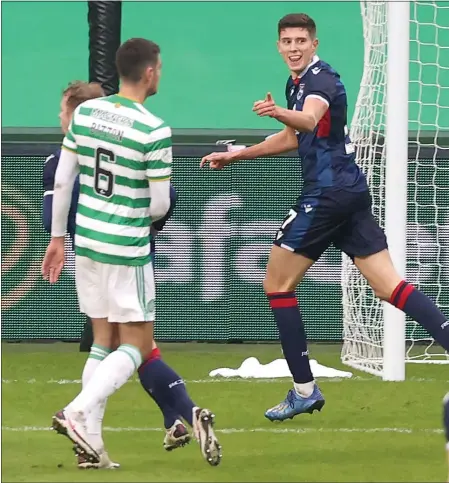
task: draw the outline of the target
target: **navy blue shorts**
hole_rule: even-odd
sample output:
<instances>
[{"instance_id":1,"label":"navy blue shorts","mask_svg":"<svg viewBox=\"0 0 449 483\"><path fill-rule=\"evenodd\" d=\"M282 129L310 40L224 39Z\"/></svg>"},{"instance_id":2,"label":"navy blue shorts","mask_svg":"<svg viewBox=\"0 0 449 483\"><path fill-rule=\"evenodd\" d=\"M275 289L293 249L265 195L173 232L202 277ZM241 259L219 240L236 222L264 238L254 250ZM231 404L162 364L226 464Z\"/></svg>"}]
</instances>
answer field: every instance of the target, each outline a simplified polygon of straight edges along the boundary
<instances>
[{"instance_id":1,"label":"navy blue shorts","mask_svg":"<svg viewBox=\"0 0 449 483\"><path fill-rule=\"evenodd\" d=\"M324 251L332 244L352 258L367 256L381 251L387 248L387 241L384 233L372 214L371 207L371 196L369 191L357 192L338 190L324 190L318 195L307 195L301 196L285 218L276 236L274 243L278 246L303 255L312 260L318 260Z\"/></svg>"}]
</instances>

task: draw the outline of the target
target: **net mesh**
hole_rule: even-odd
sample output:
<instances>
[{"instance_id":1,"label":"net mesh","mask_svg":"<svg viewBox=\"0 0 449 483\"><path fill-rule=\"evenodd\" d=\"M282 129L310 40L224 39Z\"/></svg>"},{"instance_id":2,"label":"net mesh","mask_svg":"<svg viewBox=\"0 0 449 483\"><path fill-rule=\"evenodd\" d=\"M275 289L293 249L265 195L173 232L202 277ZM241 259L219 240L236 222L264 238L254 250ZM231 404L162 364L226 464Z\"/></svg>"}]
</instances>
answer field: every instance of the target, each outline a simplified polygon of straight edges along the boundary
<instances>
[{"instance_id":1,"label":"net mesh","mask_svg":"<svg viewBox=\"0 0 449 483\"><path fill-rule=\"evenodd\" d=\"M406 271L408 280L434 299L444 313L449 313L449 151L446 133L449 132L449 2L421 2L412 2L410 14L410 72L409 125L410 137L408 175L407 252ZM385 152L383 140L386 120L385 94L387 66L387 2L361 1L364 39L364 70L351 128L351 136L357 147L358 162L366 173L373 197L373 212L383 227L385 219ZM346 364L377 375L383 375L383 306L347 256L343 255L342 277L344 330L342 359ZM449 362L448 356L417 323L406 319L406 362Z\"/></svg>"}]
</instances>

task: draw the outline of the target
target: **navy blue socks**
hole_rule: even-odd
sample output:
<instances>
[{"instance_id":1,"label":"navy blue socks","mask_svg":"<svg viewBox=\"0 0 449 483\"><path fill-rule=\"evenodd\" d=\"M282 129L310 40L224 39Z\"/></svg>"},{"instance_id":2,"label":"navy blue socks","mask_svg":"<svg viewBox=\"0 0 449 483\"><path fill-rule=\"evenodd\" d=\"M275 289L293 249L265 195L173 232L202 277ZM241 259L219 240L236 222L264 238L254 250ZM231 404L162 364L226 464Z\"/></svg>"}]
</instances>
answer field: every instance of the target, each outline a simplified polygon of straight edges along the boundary
<instances>
[{"instance_id":1,"label":"navy blue socks","mask_svg":"<svg viewBox=\"0 0 449 483\"><path fill-rule=\"evenodd\" d=\"M180 376L161 359L160 353L159 349L154 349L144 363L139 367L138 372L141 383L145 390L157 403L164 415L164 424L167 429L172 426L175 420L181 417L191 425L193 416L192 412L195 405L188 395L184 382Z\"/></svg>"},{"instance_id":2,"label":"navy blue socks","mask_svg":"<svg viewBox=\"0 0 449 483\"><path fill-rule=\"evenodd\" d=\"M308 383L313 381L313 376L310 367L305 330L301 315L296 298L295 292L268 293L267 296L278 327L283 353L293 377L295 383L303 384Z\"/></svg>"},{"instance_id":3,"label":"navy blue socks","mask_svg":"<svg viewBox=\"0 0 449 483\"><path fill-rule=\"evenodd\" d=\"M417 322L447 351L449 351L449 321L438 308L432 300L424 294L403 280L398 284L391 297L389 302Z\"/></svg>"}]
</instances>

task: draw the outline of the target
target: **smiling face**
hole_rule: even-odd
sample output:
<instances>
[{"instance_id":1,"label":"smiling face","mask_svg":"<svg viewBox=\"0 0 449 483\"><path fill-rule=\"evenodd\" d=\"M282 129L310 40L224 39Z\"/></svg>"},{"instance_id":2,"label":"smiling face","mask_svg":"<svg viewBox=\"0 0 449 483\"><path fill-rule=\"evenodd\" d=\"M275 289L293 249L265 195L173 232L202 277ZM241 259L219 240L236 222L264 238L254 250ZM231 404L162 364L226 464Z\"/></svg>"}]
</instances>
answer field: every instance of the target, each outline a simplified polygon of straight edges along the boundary
<instances>
[{"instance_id":1,"label":"smiling face","mask_svg":"<svg viewBox=\"0 0 449 483\"><path fill-rule=\"evenodd\" d=\"M278 33L279 39L277 43L278 50L284 60L292 73L299 75L307 66L311 61L316 52L318 41L316 37L316 25L312 18L305 14L300 13L298 14L288 14L281 19L278 24Z\"/></svg>"},{"instance_id":2,"label":"smiling face","mask_svg":"<svg viewBox=\"0 0 449 483\"><path fill-rule=\"evenodd\" d=\"M304 70L311 61L316 52L318 41L316 38L312 39L307 29L294 27L284 29L281 31L278 43L278 50L290 71L295 73L298 75Z\"/></svg>"}]
</instances>

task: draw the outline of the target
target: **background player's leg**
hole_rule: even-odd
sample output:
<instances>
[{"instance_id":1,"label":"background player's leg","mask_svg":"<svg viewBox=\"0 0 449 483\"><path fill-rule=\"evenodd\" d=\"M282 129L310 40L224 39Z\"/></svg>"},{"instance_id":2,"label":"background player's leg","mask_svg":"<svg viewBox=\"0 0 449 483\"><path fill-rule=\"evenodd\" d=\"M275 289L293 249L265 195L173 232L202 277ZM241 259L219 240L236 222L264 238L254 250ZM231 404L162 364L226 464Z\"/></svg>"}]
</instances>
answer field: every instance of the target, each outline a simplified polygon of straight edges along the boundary
<instances>
[{"instance_id":1,"label":"background player's leg","mask_svg":"<svg viewBox=\"0 0 449 483\"><path fill-rule=\"evenodd\" d=\"M159 385L154 382L154 361L162 359L160 353L155 342L153 342L153 347L151 352L143 362L138 370L139 377L142 387L158 406L163 414L166 433L164 440L164 448L169 451L178 447L182 446L190 441L190 436L187 429L180 419L180 413L173 408L161 392ZM155 239L158 232L152 225L151 230L152 237L151 242L151 253L153 260L152 265L154 269L155 251ZM165 371L162 373L169 378L164 382L164 386L168 386L172 381L170 380L170 374ZM171 196L177 197L174 188L171 187ZM163 220L157 222L165 221L170 217L166 215ZM172 211L174 204L172 204L170 210ZM179 375L176 380L180 379Z\"/></svg>"},{"instance_id":2,"label":"background player's leg","mask_svg":"<svg viewBox=\"0 0 449 483\"><path fill-rule=\"evenodd\" d=\"M93 334L92 321L90 317L86 316L86 320L83 329L80 341L80 349L79 347L80 352L90 352L93 342Z\"/></svg>"},{"instance_id":3,"label":"background player's leg","mask_svg":"<svg viewBox=\"0 0 449 483\"><path fill-rule=\"evenodd\" d=\"M381 299L388 302L404 312L428 331L431 336L446 350L449 351L449 322L446 316L442 313L431 299L408 283L402 280L402 278L395 269L390 256L388 250L383 250L379 252L365 257L355 257L354 262L364 277L365 277L377 296Z\"/></svg>"},{"instance_id":4,"label":"background player's leg","mask_svg":"<svg viewBox=\"0 0 449 483\"><path fill-rule=\"evenodd\" d=\"M119 352L128 355L131 360L135 361L137 349L140 351L140 362L134 366L137 368L141 365L142 359L142 355L150 354L153 342L153 324L143 324L143 332L134 328L135 324L120 324L120 336L121 344L117 351L104 360L93 377L97 375L108 360L113 358L114 354L120 354L109 365L107 369L111 373L115 363L116 371L123 374L124 377L116 376L116 382L122 385L121 381L126 377L123 383L132 375L133 371L128 361ZM200 445L201 452L205 460L210 464L214 466L218 465L221 460L221 447L218 442L213 428L214 416L208 409L201 408L194 406L193 402L186 402L184 398L182 404L178 401L180 394L177 394L178 400L171 394L173 398L171 402L184 418L191 419L195 435ZM103 383L104 388L103 392L110 390L107 384ZM187 414L182 414L188 406L190 410ZM89 400L83 401L84 407L89 404ZM164 364L164 370L169 370L175 373ZM163 368L159 367L155 372L156 374ZM146 326L151 326L151 333L147 328ZM100 384L100 380L96 381Z\"/></svg>"},{"instance_id":5,"label":"background player's leg","mask_svg":"<svg viewBox=\"0 0 449 483\"><path fill-rule=\"evenodd\" d=\"M176 412L176 418L180 415L187 421L189 425L193 426L193 410L197 407L187 393L183 379L170 367L161 359L159 349L155 349L151 358L139 368L139 376L144 387L148 391L160 401L169 404ZM145 371L146 367L149 370Z\"/></svg>"},{"instance_id":6,"label":"background player's leg","mask_svg":"<svg viewBox=\"0 0 449 483\"><path fill-rule=\"evenodd\" d=\"M274 245L270 253L264 285L264 289L267 296L278 327L283 353L293 377L295 391L289 393L285 402L268 410L264 415L271 420L281 420L292 417L303 412L312 412L317 400L319 399L320 410L325 401L320 394L313 394L317 391L310 366L305 329L295 294L295 290L307 271L314 264L313 260Z\"/></svg>"},{"instance_id":7,"label":"background player's leg","mask_svg":"<svg viewBox=\"0 0 449 483\"><path fill-rule=\"evenodd\" d=\"M187 392L183 379L170 367L162 360L159 348L155 347L150 354L139 368L138 373L142 386L145 390L153 399L161 410L164 416L164 425L166 429L166 435L164 439L164 446L166 450L171 450L184 445L190 441L190 435L181 420L182 416L192 427L194 411L198 407L190 398Z\"/></svg>"},{"instance_id":8,"label":"background player's leg","mask_svg":"<svg viewBox=\"0 0 449 483\"><path fill-rule=\"evenodd\" d=\"M171 428L175 422L180 416L171 406L159 392L155 382L156 377L155 370L158 370L155 366L155 362L161 359L160 350L154 347L150 354L138 369L139 378L143 388L159 407L164 417L164 427L167 429Z\"/></svg>"}]
</instances>

